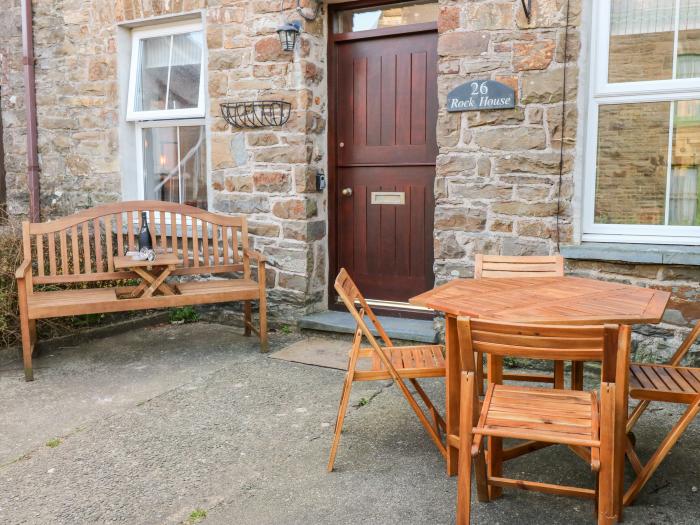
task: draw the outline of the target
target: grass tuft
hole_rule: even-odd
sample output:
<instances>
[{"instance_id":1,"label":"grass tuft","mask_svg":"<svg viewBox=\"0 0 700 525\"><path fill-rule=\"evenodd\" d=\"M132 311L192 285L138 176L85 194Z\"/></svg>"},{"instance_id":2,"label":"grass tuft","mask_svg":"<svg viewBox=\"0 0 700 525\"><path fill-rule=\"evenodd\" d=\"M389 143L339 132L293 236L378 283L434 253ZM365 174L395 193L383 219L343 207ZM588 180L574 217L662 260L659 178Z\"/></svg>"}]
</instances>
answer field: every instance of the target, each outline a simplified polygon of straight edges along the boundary
<instances>
[{"instance_id":1,"label":"grass tuft","mask_svg":"<svg viewBox=\"0 0 700 525\"><path fill-rule=\"evenodd\" d=\"M62 442L59 438L54 438L47 441L46 446L50 448L55 448L59 446Z\"/></svg>"},{"instance_id":2,"label":"grass tuft","mask_svg":"<svg viewBox=\"0 0 700 525\"><path fill-rule=\"evenodd\" d=\"M185 523L188 525L193 525L199 522L205 518L207 514L206 510L198 508L191 512L188 519Z\"/></svg>"}]
</instances>

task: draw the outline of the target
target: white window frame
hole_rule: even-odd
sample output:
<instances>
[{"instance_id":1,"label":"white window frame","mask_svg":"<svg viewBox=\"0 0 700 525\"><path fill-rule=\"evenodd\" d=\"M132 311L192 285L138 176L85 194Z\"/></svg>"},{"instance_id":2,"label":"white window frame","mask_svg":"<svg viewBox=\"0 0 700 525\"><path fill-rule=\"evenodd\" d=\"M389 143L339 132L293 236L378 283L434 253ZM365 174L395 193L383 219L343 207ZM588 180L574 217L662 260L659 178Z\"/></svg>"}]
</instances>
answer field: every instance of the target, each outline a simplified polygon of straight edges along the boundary
<instances>
[{"instance_id":1,"label":"white window frame","mask_svg":"<svg viewBox=\"0 0 700 525\"><path fill-rule=\"evenodd\" d=\"M138 196L139 200L145 200L145 183L143 141L143 130L148 128L167 127L204 127L204 139L207 158L209 153L205 119L179 119L177 120L168 120L146 121L137 122L135 127L136 135L136 152L138 187ZM207 197L207 205L209 205L210 198L209 191L210 186L209 173L208 167L206 171ZM169 224L169 216L166 216L167 221ZM183 200L180 195L180 202Z\"/></svg>"},{"instance_id":2,"label":"white window frame","mask_svg":"<svg viewBox=\"0 0 700 525\"><path fill-rule=\"evenodd\" d=\"M594 0L591 56L592 64L589 85L588 110L586 132L586 151L584 161L585 178L583 192L582 241L669 244L700 244L700 226L636 225L596 224L594 216L597 156L598 115L600 106L612 104L694 100L700 99L700 79L679 79L643 81L619 83L608 83L608 74L611 0ZM672 160L671 156L673 123L672 119L673 105L670 113L671 127L667 173L667 186L670 181ZM678 39L678 21L680 0L676 0L676 19L674 41L674 70L676 62ZM667 192L666 214L669 213Z\"/></svg>"},{"instance_id":3,"label":"white window frame","mask_svg":"<svg viewBox=\"0 0 700 525\"><path fill-rule=\"evenodd\" d=\"M129 78L126 120L131 121L168 119L201 118L205 117L205 69L206 65L205 58L206 43L203 24L199 22L187 21L189 22L177 22L148 27L143 29L137 28L132 30L131 60ZM199 90L197 107L193 108L138 111L133 110L136 96L136 80L138 73L140 41L149 38L173 35L201 31L202 35L202 49Z\"/></svg>"}]
</instances>

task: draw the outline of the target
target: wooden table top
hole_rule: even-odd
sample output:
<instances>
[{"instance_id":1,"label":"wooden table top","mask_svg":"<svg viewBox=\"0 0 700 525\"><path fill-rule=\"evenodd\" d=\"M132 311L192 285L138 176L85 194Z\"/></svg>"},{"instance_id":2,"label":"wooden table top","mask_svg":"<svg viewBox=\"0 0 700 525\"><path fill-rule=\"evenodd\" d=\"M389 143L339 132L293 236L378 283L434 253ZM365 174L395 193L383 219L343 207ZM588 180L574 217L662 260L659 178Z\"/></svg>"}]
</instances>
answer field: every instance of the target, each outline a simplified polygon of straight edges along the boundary
<instances>
[{"instance_id":1,"label":"wooden table top","mask_svg":"<svg viewBox=\"0 0 700 525\"><path fill-rule=\"evenodd\" d=\"M578 277L538 277L533 278L511 278L463 279L454 280L410 299L409 303L444 312L449 315L478 317L515 322L548 323L558 324L643 323L659 323L670 297L670 292Z\"/></svg>"},{"instance_id":2,"label":"wooden table top","mask_svg":"<svg viewBox=\"0 0 700 525\"><path fill-rule=\"evenodd\" d=\"M135 260L128 256L114 256L114 265L115 269L125 269L139 267L167 266L180 264L181 259L175 254L169 252L167 253L162 253L156 254L156 259L152 261L146 260Z\"/></svg>"}]
</instances>

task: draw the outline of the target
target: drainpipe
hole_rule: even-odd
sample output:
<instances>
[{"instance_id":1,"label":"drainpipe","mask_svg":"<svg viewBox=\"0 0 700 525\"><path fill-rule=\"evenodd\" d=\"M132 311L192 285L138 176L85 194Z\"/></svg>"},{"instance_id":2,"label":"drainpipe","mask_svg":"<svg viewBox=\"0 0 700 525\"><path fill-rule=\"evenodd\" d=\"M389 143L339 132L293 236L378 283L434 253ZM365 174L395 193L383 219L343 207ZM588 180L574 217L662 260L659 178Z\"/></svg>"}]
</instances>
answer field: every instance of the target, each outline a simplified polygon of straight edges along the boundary
<instances>
[{"instance_id":1,"label":"drainpipe","mask_svg":"<svg viewBox=\"0 0 700 525\"><path fill-rule=\"evenodd\" d=\"M25 106L27 126L27 179L29 194L29 219L33 222L40 222L40 217L39 165L38 160L36 102L35 67L35 60L33 47L32 0L21 0L23 54L25 101Z\"/></svg>"}]
</instances>

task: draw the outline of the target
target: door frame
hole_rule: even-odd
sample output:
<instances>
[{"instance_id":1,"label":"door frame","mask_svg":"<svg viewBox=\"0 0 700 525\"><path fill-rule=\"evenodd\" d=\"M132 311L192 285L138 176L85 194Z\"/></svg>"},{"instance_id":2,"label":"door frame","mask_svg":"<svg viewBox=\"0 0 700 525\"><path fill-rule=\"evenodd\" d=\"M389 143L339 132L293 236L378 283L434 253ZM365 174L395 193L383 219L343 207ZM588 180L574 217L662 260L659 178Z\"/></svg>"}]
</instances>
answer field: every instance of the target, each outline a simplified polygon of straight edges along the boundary
<instances>
[{"instance_id":1,"label":"door frame","mask_svg":"<svg viewBox=\"0 0 700 525\"><path fill-rule=\"evenodd\" d=\"M334 288L335 277L340 269L338 257L338 201L340 188L338 183L336 159L337 105L336 73L337 55L337 42L364 40L394 35L433 32L437 33L437 22L423 23L350 33L334 34L333 27L336 13L343 10L400 3L402 0L365 0L333 4L328 4L327 27L327 76L328 124L327 143L328 221L328 305L329 310L344 310L344 306L336 301L337 295ZM395 317L420 318L433 319L434 313L421 310L377 306L372 309L379 314L387 313Z\"/></svg>"}]
</instances>

